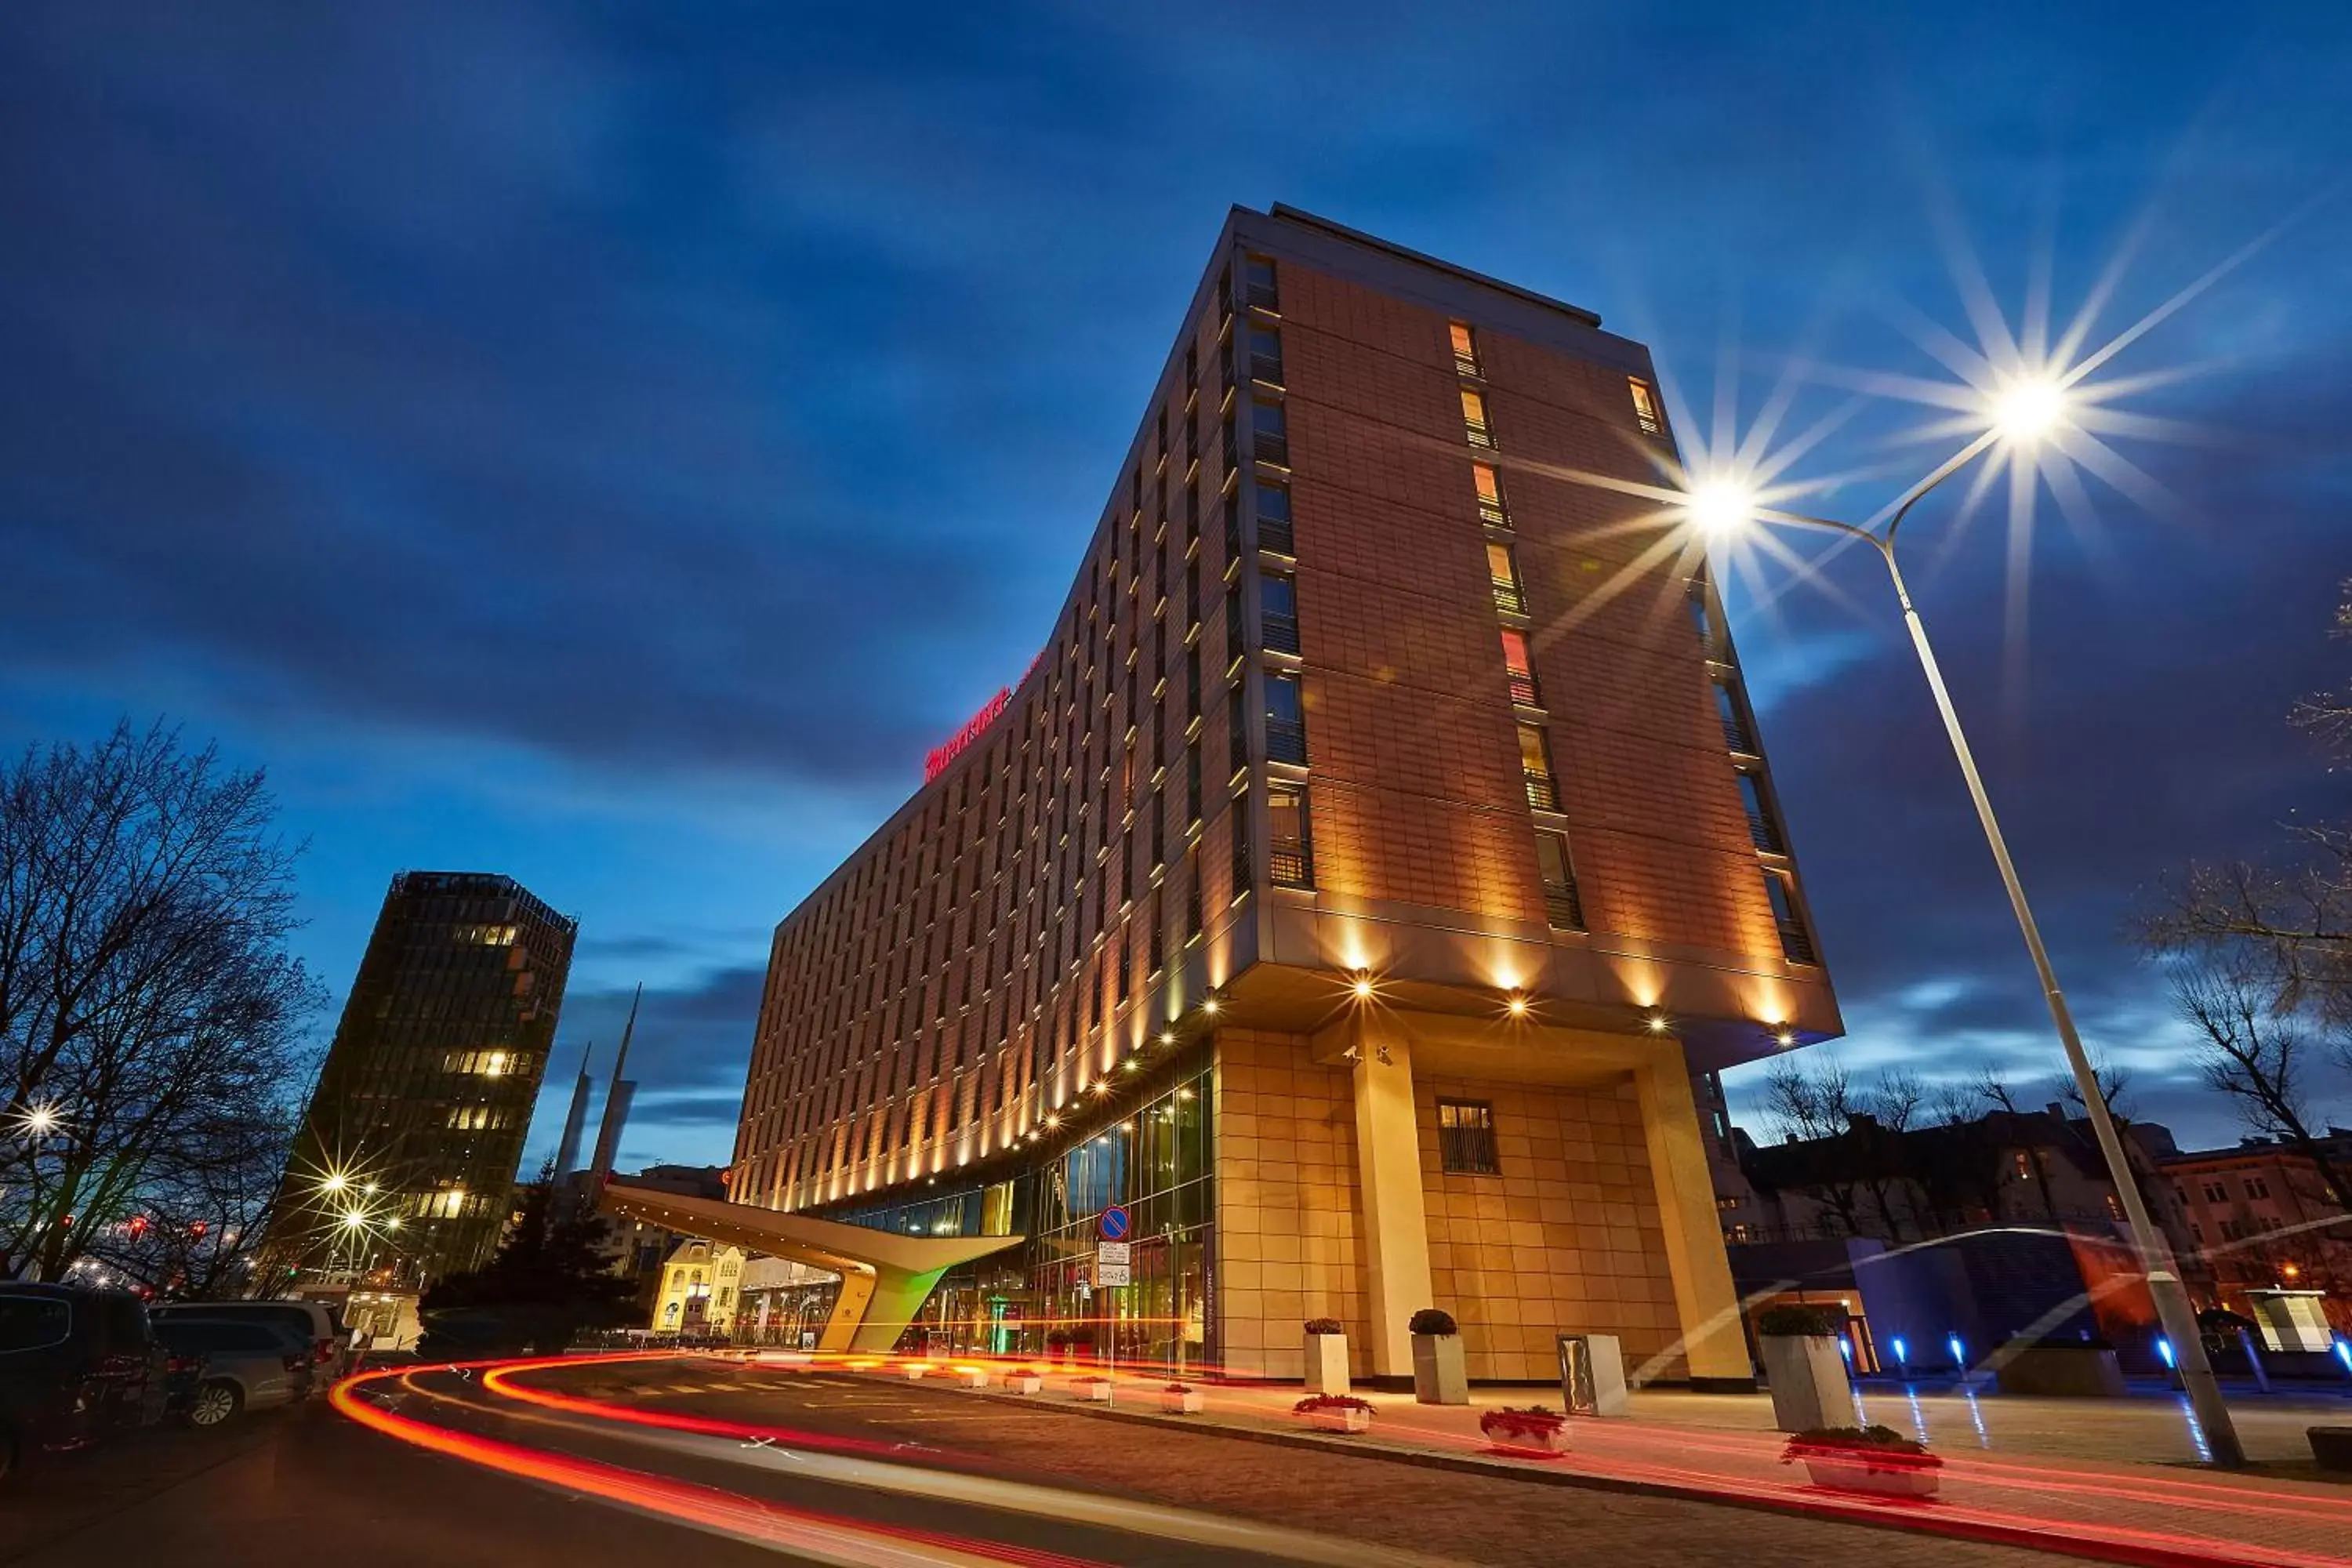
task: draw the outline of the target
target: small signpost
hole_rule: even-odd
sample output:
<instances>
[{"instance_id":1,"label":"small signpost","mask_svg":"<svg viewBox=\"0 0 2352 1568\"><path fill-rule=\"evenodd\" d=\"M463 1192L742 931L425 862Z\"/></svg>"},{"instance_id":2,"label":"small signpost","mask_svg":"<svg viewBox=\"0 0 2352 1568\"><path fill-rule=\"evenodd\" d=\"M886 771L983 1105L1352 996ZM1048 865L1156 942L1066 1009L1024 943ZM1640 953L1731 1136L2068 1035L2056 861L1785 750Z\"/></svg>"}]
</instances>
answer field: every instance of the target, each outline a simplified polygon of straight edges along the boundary
<instances>
[{"instance_id":1,"label":"small signpost","mask_svg":"<svg viewBox=\"0 0 2352 1568\"><path fill-rule=\"evenodd\" d=\"M1098 1217L1099 1240L1097 1247L1093 1272L1095 1288L1107 1291L1131 1283L1131 1243L1127 1239L1131 1230L1131 1217L1125 1207L1114 1205L1105 1208ZM1115 1298L1108 1300L1106 1374L1115 1378L1118 1314Z\"/></svg>"}]
</instances>

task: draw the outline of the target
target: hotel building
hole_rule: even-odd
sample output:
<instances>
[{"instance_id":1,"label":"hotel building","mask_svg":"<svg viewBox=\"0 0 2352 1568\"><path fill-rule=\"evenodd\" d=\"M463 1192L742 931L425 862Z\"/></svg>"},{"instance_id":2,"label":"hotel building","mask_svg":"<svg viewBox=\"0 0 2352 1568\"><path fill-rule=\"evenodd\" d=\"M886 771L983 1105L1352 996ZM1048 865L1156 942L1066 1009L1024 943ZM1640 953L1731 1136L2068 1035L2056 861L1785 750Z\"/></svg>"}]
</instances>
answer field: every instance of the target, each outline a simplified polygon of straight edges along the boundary
<instances>
[{"instance_id":1,"label":"hotel building","mask_svg":"<svg viewBox=\"0 0 2352 1568\"><path fill-rule=\"evenodd\" d=\"M1474 1379L1551 1379L1560 1332L1614 1333L1637 1375L1721 1385L1748 1380L1693 1079L1841 1029L1735 653L1696 548L1655 506L1591 481L1657 485L1675 455L1648 353L1585 311L1280 206L1230 214L1035 664L929 761L924 786L776 928L730 1184L740 1236L760 1240L750 1205L855 1262L858 1234L956 1242L951 1267L886 1266L863 1337L885 1344L909 1318L962 1347L1034 1352L1054 1328L1133 1356L1297 1376L1303 1319L1339 1319L1360 1376L1408 1373L1407 1318L1433 1305L1458 1319ZM1116 1202L1133 1221L1133 1284L1089 1288L1098 1214Z\"/></svg>"}]
</instances>

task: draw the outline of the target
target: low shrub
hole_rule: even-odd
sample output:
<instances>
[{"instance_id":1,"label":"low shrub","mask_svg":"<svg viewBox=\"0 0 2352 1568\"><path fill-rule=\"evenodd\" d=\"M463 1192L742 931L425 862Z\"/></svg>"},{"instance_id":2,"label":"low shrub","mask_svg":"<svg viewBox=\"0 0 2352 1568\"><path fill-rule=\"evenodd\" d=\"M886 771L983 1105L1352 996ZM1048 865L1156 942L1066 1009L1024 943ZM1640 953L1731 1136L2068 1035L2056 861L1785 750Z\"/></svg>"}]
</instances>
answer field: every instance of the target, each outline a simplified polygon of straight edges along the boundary
<instances>
[{"instance_id":1,"label":"low shrub","mask_svg":"<svg viewBox=\"0 0 2352 1568\"><path fill-rule=\"evenodd\" d=\"M1344 1329L1338 1320L1327 1316L1307 1320L1304 1326L1307 1335L1339 1335L1344 1333Z\"/></svg>"},{"instance_id":2,"label":"low shrub","mask_svg":"<svg viewBox=\"0 0 2352 1568\"><path fill-rule=\"evenodd\" d=\"M1456 1321L1449 1312L1433 1307L1423 1309L1413 1313L1409 1321L1409 1331L1415 1335L1444 1336L1456 1334L1458 1331Z\"/></svg>"},{"instance_id":3,"label":"low shrub","mask_svg":"<svg viewBox=\"0 0 2352 1568\"><path fill-rule=\"evenodd\" d=\"M1833 1337L1844 1327L1844 1313L1832 1308L1798 1304L1782 1304L1769 1308L1758 1315L1756 1326L1759 1336L1780 1337Z\"/></svg>"},{"instance_id":4,"label":"low shrub","mask_svg":"<svg viewBox=\"0 0 2352 1568\"><path fill-rule=\"evenodd\" d=\"M1195 1392L1192 1386L1180 1383L1171 1383L1163 1386L1163 1392L1175 1394L1184 1394Z\"/></svg>"}]
</instances>

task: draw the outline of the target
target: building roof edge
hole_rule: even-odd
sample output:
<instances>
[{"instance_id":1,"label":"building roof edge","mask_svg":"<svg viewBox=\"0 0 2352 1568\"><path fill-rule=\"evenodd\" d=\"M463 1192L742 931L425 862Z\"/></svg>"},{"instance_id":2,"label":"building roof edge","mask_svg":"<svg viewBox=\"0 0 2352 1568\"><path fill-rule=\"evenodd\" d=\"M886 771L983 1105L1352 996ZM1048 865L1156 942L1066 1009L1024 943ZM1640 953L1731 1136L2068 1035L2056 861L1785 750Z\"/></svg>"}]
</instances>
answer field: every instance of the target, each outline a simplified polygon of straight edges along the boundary
<instances>
[{"instance_id":1,"label":"building roof edge","mask_svg":"<svg viewBox=\"0 0 2352 1568\"><path fill-rule=\"evenodd\" d=\"M1569 316L1597 330L1601 324L1601 317L1596 312L1423 253L1276 201L1266 216L1320 230L1353 243L1381 251ZM1237 205L1235 211L1249 210Z\"/></svg>"}]
</instances>

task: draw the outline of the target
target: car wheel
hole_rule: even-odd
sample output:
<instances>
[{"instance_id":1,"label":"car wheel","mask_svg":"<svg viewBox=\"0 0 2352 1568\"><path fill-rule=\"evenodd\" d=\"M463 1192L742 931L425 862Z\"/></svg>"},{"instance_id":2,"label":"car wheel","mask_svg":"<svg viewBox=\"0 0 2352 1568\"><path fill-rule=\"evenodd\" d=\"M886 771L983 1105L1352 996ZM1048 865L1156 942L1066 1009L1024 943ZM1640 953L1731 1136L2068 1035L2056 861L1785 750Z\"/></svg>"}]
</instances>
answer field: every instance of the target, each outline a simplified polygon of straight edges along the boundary
<instances>
[{"instance_id":1,"label":"car wheel","mask_svg":"<svg viewBox=\"0 0 2352 1568\"><path fill-rule=\"evenodd\" d=\"M192 1399L184 1419L189 1426L201 1428L214 1427L223 1424L236 1415L242 1404L242 1395L234 1384L216 1381L203 1384Z\"/></svg>"}]
</instances>

